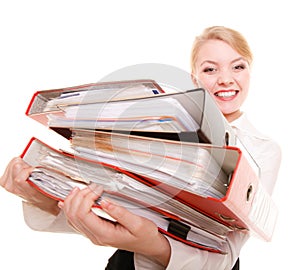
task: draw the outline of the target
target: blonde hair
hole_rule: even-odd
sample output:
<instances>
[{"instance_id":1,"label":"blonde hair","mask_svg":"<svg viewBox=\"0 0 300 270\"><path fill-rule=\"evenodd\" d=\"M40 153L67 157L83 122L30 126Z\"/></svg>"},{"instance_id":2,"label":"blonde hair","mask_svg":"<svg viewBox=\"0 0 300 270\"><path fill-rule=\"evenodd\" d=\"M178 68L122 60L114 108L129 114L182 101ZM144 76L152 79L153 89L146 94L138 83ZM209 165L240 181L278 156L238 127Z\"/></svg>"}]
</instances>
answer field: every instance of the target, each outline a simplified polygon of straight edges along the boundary
<instances>
[{"instance_id":1,"label":"blonde hair","mask_svg":"<svg viewBox=\"0 0 300 270\"><path fill-rule=\"evenodd\" d=\"M197 58L198 53L204 43L209 40L214 40L214 39L223 41L228 44L242 56L245 58L250 66L253 60L253 56L248 43L242 34L235 30L222 26L213 26L205 29L202 34L196 37L193 44L192 48L191 57L191 70L192 74L196 74L195 73Z\"/></svg>"}]
</instances>

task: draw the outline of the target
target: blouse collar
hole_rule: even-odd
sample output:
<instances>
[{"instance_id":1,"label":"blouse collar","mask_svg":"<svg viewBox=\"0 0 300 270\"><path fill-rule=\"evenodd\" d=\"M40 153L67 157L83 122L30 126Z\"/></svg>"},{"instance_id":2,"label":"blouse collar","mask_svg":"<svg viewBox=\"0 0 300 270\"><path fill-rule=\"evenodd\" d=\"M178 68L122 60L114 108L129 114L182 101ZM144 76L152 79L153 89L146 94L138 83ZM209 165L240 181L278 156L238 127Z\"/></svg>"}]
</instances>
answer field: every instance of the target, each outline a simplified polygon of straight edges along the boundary
<instances>
[{"instance_id":1,"label":"blouse collar","mask_svg":"<svg viewBox=\"0 0 300 270\"><path fill-rule=\"evenodd\" d=\"M248 134L257 138L264 139L268 139L268 137L256 129L248 119L246 115L247 114L243 112L241 116L235 120L230 123L231 126L241 131L245 134Z\"/></svg>"}]
</instances>

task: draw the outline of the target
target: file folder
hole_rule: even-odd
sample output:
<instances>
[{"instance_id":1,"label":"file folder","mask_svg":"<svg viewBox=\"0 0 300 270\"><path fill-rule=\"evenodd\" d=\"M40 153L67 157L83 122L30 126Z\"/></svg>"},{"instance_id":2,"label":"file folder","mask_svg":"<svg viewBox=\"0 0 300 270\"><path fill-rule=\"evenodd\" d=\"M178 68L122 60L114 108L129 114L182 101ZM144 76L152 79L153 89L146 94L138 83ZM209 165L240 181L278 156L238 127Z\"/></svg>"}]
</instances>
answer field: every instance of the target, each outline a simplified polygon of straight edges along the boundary
<instances>
[{"instance_id":1,"label":"file folder","mask_svg":"<svg viewBox=\"0 0 300 270\"><path fill-rule=\"evenodd\" d=\"M149 185L202 213L236 230L248 230L252 232L266 240L271 240L277 217L277 209L269 195L260 184L258 172L254 169L246 153L236 146L219 146L207 144L164 140L130 135L110 134L103 132L80 130L75 130L71 139L72 148L80 155L87 153L90 158L103 160L111 154L117 161L111 163L144 177ZM157 173L164 167L168 168L162 172L171 174L167 178ZM207 180L208 187L200 184ZM185 182L180 185L180 180ZM176 182L179 177L179 184ZM151 162L155 166L150 166ZM143 168L143 164L148 165Z\"/></svg>"},{"instance_id":2,"label":"file folder","mask_svg":"<svg viewBox=\"0 0 300 270\"><path fill-rule=\"evenodd\" d=\"M228 244L226 241L226 235L231 229L202 214L164 194L157 191L149 187L149 183L144 179L135 174L118 167L101 162L97 162L55 149L33 137L29 142L21 155L25 162L36 168L27 181L35 188L47 196L54 199L63 201L72 188L76 186L82 188L91 183L90 179L99 184L103 185L105 189L105 196L110 198L134 213L148 218L157 224L159 230L173 238L191 246L217 253L228 253ZM96 214L102 217L101 204L101 200L100 203L95 202L93 210ZM87 175L92 172L96 173L91 179ZM51 162L56 162L62 164L61 168Z\"/></svg>"},{"instance_id":3,"label":"file folder","mask_svg":"<svg viewBox=\"0 0 300 270\"><path fill-rule=\"evenodd\" d=\"M207 143L218 145L236 145L236 136L208 92L201 88L172 93L167 93L154 82L150 80L141 80L139 81L106 82L98 84L91 84L73 87L58 89L37 91L33 95L26 111L26 115L65 136L69 136L73 128L84 128L96 130L103 130L157 138ZM151 126L144 130L140 128L136 129L134 125L136 122L128 128L120 128L116 125L111 128L96 127L99 119L93 119L82 123L78 119L68 119L64 116L66 111L75 108L80 112L86 107L95 105L100 106L116 105L122 108L126 102L132 102L133 110L137 109L134 104L141 104L141 109L147 108L151 111L152 105L157 111L149 112L159 123L168 124L168 122L184 113L186 122L178 125L186 125L188 121L193 126L191 130L156 130L151 130ZM128 98L116 99L110 98L105 102L101 101L92 103L90 99L82 98L80 103L76 104L64 104L64 98L60 98L61 104L47 109L47 104L64 94L73 93L80 93L84 91L92 94L100 88L105 92L109 92L112 86L117 85L121 88L132 84L136 86L149 84L158 94L136 97L128 95ZM170 100L177 103L170 110L172 115L159 115L160 108L167 108L173 104L169 105ZM64 123L60 125L51 124L50 117L61 120ZM141 118L138 123L144 122L145 118ZM100 118L102 111L97 112ZM115 123L117 119L110 119ZM76 123L80 122L81 126ZM181 106L178 109L177 105Z\"/></svg>"}]
</instances>

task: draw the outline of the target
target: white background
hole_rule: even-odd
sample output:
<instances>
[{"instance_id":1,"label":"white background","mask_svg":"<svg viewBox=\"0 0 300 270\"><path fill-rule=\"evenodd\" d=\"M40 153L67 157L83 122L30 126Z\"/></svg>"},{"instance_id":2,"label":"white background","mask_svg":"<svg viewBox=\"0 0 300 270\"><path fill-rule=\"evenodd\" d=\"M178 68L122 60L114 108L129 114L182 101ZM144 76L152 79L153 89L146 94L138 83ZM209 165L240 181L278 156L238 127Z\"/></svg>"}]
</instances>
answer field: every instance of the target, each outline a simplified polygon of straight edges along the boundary
<instances>
[{"instance_id":1,"label":"white background","mask_svg":"<svg viewBox=\"0 0 300 270\"><path fill-rule=\"evenodd\" d=\"M299 122L299 36L299 14L296 1L260 1L256 4L251 1L216 0L212 1L113 1L66 1L62 0L40 1L21 1L12 0L0 2L0 70L1 103L0 108L1 134L0 147L0 168L1 174L11 158L20 154L32 135L55 145L62 142L44 127L27 118L24 113L32 94L37 90L65 87L98 81L109 73L126 66L143 63L160 63L176 66L189 72L189 55L193 40L205 27L213 25L222 25L234 28L243 33L248 40L255 56L251 92L245 107L249 117L261 131L277 140L282 147L283 159L279 177L274 194L274 199L279 208L280 214L275 233L271 244L255 238L246 243L241 255L242 269L296 269L298 259L299 231L297 221L300 185L299 174L299 140L297 127ZM105 261L112 251L108 248L97 247L81 236L41 233L32 231L24 224L20 199L0 189L0 269L7 269L87 269L104 269Z\"/></svg>"}]
</instances>

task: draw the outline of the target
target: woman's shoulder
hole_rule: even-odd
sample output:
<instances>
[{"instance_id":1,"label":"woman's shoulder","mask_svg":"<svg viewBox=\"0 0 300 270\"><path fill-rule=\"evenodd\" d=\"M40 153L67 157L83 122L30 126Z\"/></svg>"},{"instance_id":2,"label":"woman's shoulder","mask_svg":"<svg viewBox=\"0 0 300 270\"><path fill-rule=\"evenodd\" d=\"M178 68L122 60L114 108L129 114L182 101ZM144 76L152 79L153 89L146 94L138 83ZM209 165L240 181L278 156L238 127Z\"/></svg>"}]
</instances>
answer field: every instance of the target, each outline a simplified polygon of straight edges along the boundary
<instances>
[{"instance_id":1,"label":"woman's shoulder","mask_svg":"<svg viewBox=\"0 0 300 270\"><path fill-rule=\"evenodd\" d=\"M256 128L248 118L248 117L244 112L240 117L231 123L231 127L232 126L241 131L245 135L247 135L257 139L269 141L276 143L271 137L262 132Z\"/></svg>"},{"instance_id":2,"label":"woman's shoulder","mask_svg":"<svg viewBox=\"0 0 300 270\"><path fill-rule=\"evenodd\" d=\"M241 117L231 123L233 127L237 130L237 134L240 139L243 143L245 143L252 148L254 148L256 152L263 153L271 155L274 155L274 157L280 157L281 155L281 148L278 142L276 141L271 137L258 130L250 121L245 113L243 113Z\"/></svg>"}]
</instances>

